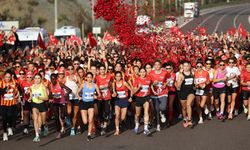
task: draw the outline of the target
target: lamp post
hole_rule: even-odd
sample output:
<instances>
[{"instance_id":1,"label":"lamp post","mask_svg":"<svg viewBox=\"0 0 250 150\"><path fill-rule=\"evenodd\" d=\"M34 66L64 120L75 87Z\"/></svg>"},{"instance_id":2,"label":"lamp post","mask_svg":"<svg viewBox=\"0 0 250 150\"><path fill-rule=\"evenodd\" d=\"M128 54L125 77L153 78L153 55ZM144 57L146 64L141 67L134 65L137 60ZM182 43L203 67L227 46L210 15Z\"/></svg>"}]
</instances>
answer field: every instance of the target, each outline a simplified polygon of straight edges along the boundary
<instances>
[{"instance_id":1,"label":"lamp post","mask_svg":"<svg viewBox=\"0 0 250 150\"><path fill-rule=\"evenodd\" d=\"M55 3L54 6L54 11L55 15L54 13L55 17L55 31L57 29L58 25L58 18L57 20L58 17L57 6L58 8L57 4L58 6L58 1L56 0L53 2Z\"/></svg>"}]
</instances>

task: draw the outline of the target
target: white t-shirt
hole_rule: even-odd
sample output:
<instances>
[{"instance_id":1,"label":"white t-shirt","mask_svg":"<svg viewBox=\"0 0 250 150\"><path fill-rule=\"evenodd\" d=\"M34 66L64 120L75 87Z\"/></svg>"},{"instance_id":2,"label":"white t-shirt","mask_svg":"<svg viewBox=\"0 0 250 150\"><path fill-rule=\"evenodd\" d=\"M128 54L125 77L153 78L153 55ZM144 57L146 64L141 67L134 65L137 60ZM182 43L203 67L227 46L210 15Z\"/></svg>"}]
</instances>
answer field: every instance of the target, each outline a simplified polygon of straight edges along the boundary
<instances>
[{"instance_id":1,"label":"white t-shirt","mask_svg":"<svg viewBox=\"0 0 250 150\"><path fill-rule=\"evenodd\" d=\"M240 71L238 67L232 67L232 68L227 66L226 69L227 74L225 75L229 78L231 78L235 76L238 77L240 75ZM232 87L235 88L239 86L237 78L235 81L235 79L231 79L231 80L226 81L231 84L232 84Z\"/></svg>"}]
</instances>

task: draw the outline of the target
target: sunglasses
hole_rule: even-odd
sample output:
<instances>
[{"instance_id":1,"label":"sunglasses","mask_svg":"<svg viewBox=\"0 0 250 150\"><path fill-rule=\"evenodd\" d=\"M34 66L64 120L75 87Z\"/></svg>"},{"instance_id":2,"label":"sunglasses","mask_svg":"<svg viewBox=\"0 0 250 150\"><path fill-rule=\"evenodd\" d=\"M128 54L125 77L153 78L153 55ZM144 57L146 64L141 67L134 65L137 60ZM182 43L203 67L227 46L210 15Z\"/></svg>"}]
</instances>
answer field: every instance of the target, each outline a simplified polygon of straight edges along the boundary
<instances>
[{"instance_id":1,"label":"sunglasses","mask_svg":"<svg viewBox=\"0 0 250 150\"><path fill-rule=\"evenodd\" d=\"M229 62L229 64L233 64L235 62Z\"/></svg>"},{"instance_id":2,"label":"sunglasses","mask_svg":"<svg viewBox=\"0 0 250 150\"><path fill-rule=\"evenodd\" d=\"M112 68L108 68L108 70L114 70Z\"/></svg>"},{"instance_id":3,"label":"sunglasses","mask_svg":"<svg viewBox=\"0 0 250 150\"><path fill-rule=\"evenodd\" d=\"M221 66L225 66L225 64L218 64Z\"/></svg>"},{"instance_id":4,"label":"sunglasses","mask_svg":"<svg viewBox=\"0 0 250 150\"><path fill-rule=\"evenodd\" d=\"M165 69L170 70L172 69L167 67L167 68Z\"/></svg>"},{"instance_id":5,"label":"sunglasses","mask_svg":"<svg viewBox=\"0 0 250 150\"><path fill-rule=\"evenodd\" d=\"M79 65L79 63L75 63L72 65Z\"/></svg>"},{"instance_id":6,"label":"sunglasses","mask_svg":"<svg viewBox=\"0 0 250 150\"><path fill-rule=\"evenodd\" d=\"M49 68L50 70L54 70L56 68Z\"/></svg>"},{"instance_id":7,"label":"sunglasses","mask_svg":"<svg viewBox=\"0 0 250 150\"><path fill-rule=\"evenodd\" d=\"M25 73L19 73L19 75L25 75Z\"/></svg>"},{"instance_id":8,"label":"sunglasses","mask_svg":"<svg viewBox=\"0 0 250 150\"><path fill-rule=\"evenodd\" d=\"M211 65L211 63L206 63L207 65Z\"/></svg>"},{"instance_id":9,"label":"sunglasses","mask_svg":"<svg viewBox=\"0 0 250 150\"><path fill-rule=\"evenodd\" d=\"M33 78L30 76L26 77L29 78Z\"/></svg>"},{"instance_id":10,"label":"sunglasses","mask_svg":"<svg viewBox=\"0 0 250 150\"><path fill-rule=\"evenodd\" d=\"M16 68L20 68L20 66L15 66Z\"/></svg>"}]
</instances>

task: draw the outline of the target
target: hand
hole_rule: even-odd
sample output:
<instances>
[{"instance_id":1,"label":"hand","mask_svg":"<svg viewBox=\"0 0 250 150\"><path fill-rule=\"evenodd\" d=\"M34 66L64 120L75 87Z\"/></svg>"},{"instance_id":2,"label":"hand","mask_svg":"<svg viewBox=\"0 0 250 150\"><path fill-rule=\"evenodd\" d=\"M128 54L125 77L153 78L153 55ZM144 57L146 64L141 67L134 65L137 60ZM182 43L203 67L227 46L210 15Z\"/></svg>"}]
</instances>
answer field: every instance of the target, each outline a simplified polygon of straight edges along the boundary
<instances>
[{"instance_id":1,"label":"hand","mask_svg":"<svg viewBox=\"0 0 250 150\"><path fill-rule=\"evenodd\" d=\"M131 102L133 101L131 96L128 100L128 102L132 103Z\"/></svg>"},{"instance_id":2,"label":"hand","mask_svg":"<svg viewBox=\"0 0 250 150\"><path fill-rule=\"evenodd\" d=\"M112 97L116 97L117 95L118 94L114 92L112 95Z\"/></svg>"}]
</instances>

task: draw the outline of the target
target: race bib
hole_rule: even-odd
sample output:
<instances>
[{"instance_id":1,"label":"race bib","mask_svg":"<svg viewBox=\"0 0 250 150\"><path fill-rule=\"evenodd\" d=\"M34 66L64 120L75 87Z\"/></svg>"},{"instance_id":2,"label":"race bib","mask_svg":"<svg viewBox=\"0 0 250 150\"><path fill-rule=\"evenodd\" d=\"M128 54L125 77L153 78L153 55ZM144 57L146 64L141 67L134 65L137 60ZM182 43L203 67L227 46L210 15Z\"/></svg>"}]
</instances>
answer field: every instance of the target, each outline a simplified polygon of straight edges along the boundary
<instances>
[{"instance_id":1,"label":"race bib","mask_svg":"<svg viewBox=\"0 0 250 150\"><path fill-rule=\"evenodd\" d=\"M54 99L60 99L62 96L60 92L56 93L52 93Z\"/></svg>"},{"instance_id":2,"label":"race bib","mask_svg":"<svg viewBox=\"0 0 250 150\"><path fill-rule=\"evenodd\" d=\"M193 78L189 78L185 79L185 85L192 85L193 83Z\"/></svg>"},{"instance_id":3,"label":"race bib","mask_svg":"<svg viewBox=\"0 0 250 150\"><path fill-rule=\"evenodd\" d=\"M29 88L30 87L24 87L24 92L27 93Z\"/></svg>"},{"instance_id":4,"label":"race bib","mask_svg":"<svg viewBox=\"0 0 250 150\"><path fill-rule=\"evenodd\" d=\"M167 80L168 82L168 86L171 87L174 85L174 82L173 78L171 78Z\"/></svg>"},{"instance_id":5,"label":"race bib","mask_svg":"<svg viewBox=\"0 0 250 150\"><path fill-rule=\"evenodd\" d=\"M142 85L141 88L141 92L148 92L149 90L149 85Z\"/></svg>"},{"instance_id":6,"label":"race bib","mask_svg":"<svg viewBox=\"0 0 250 150\"><path fill-rule=\"evenodd\" d=\"M101 91L103 99L104 98L106 98L108 94L108 88L103 89Z\"/></svg>"},{"instance_id":7,"label":"race bib","mask_svg":"<svg viewBox=\"0 0 250 150\"><path fill-rule=\"evenodd\" d=\"M85 99L94 99L94 93L85 92L85 97L84 95Z\"/></svg>"},{"instance_id":8,"label":"race bib","mask_svg":"<svg viewBox=\"0 0 250 150\"><path fill-rule=\"evenodd\" d=\"M14 98L14 97L13 93L9 94L4 94L4 100L13 100Z\"/></svg>"},{"instance_id":9,"label":"race bib","mask_svg":"<svg viewBox=\"0 0 250 150\"><path fill-rule=\"evenodd\" d=\"M35 98L39 97L40 95L41 97L41 93L32 93L32 97Z\"/></svg>"},{"instance_id":10,"label":"race bib","mask_svg":"<svg viewBox=\"0 0 250 150\"><path fill-rule=\"evenodd\" d=\"M201 89L196 89L196 93L195 94L200 96L204 95L204 93L205 91Z\"/></svg>"},{"instance_id":11,"label":"race bib","mask_svg":"<svg viewBox=\"0 0 250 150\"><path fill-rule=\"evenodd\" d=\"M119 98L126 98L126 92L124 91L119 91L118 93L117 91L118 97Z\"/></svg>"}]
</instances>

